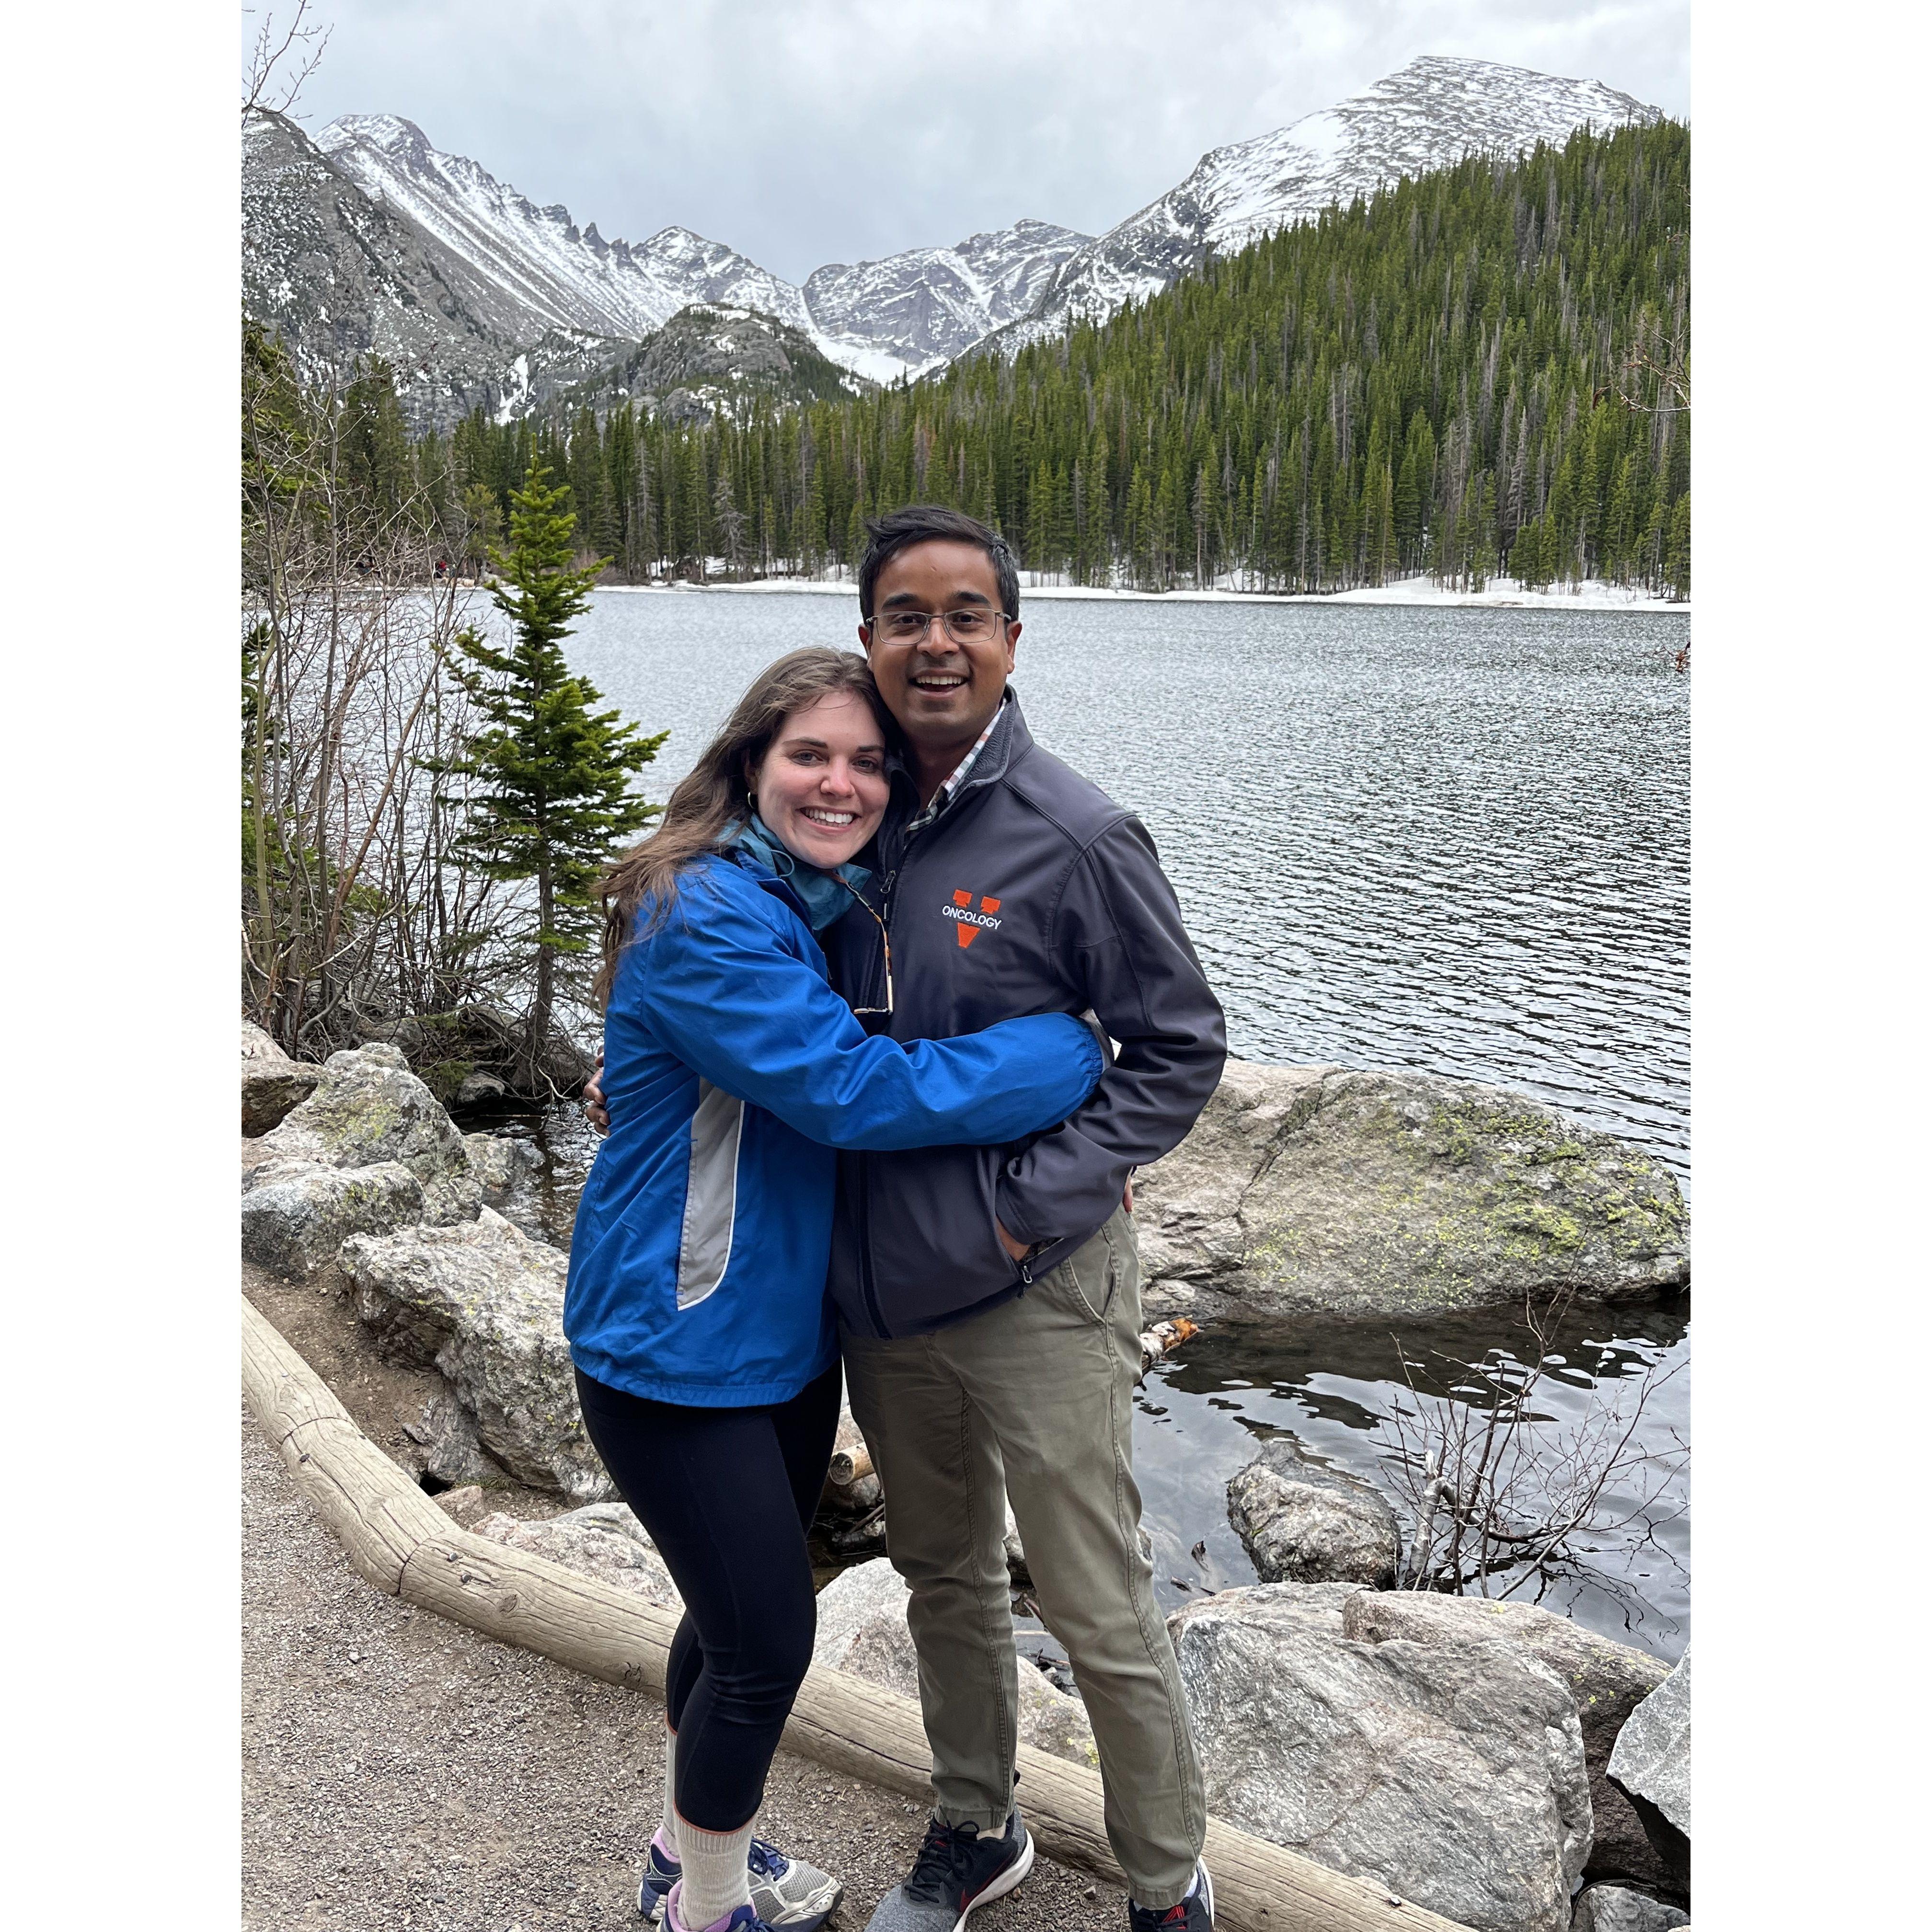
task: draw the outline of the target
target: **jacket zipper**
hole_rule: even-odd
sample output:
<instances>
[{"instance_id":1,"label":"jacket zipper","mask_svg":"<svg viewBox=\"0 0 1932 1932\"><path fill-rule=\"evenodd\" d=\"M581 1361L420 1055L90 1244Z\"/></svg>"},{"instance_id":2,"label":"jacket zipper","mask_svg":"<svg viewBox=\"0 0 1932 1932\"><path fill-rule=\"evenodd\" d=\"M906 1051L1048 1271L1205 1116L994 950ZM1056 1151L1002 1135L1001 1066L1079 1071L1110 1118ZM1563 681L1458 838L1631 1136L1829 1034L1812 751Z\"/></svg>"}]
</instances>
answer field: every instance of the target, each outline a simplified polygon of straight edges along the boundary
<instances>
[{"instance_id":1,"label":"jacket zipper","mask_svg":"<svg viewBox=\"0 0 1932 1932\"><path fill-rule=\"evenodd\" d=\"M857 1216L859 1223L857 1244L862 1297L877 1337L890 1340L891 1331L885 1322L878 1296L871 1232L870 1198L871 1166L869 1156L861 1154L858 1160ZM883 935L889 932L892 890L897 875L896 868L887 874L880 892L880 904L874 916L878 919Z\"/></svg>"},{"instance_id":2,"label":"jacket zipper","mask_svg":"<svg viewBox=\"0 0 1932 1932\"><path fill-rule=\"evenodd\" d=\"M862 1251L864 1262L864 1284L868 1308L882 1335L886 1333L873 1288L869 1223L869 1167L864 1168L867 1209ZM896 884L906 854L902 854L901 865L888 872L881 888L880 916L889 934ZM1034 1276L1029 1262L1023 1258L1016 1263L1022 1292L1034 1283Z\"/></svg>"}]
</instances>

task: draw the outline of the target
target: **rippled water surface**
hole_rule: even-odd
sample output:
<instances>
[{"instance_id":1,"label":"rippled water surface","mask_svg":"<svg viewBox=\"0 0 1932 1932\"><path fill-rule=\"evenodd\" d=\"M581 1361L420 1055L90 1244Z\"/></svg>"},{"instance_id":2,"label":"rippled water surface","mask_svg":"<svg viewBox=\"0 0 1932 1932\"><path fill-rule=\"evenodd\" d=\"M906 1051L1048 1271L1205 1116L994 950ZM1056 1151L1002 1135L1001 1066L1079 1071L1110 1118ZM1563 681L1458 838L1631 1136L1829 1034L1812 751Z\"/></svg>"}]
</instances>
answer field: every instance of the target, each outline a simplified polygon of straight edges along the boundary
<instances>
[{"instance_id":1,"label":"rippled water surface","mask_svg":"<svg viewBox=\"0 0 1932 1932\"><path fill-rule=\"evenodd\" d=\"M1688 680L1672 667L1690 621L1684 615L1328 605L1112 603L1036 599L1026 604L1015 682L1035 736L1143 818L1156 840L1204 965L1228 1012L1232 1051L1252 1060L1409 1066L1522 1087L1656 1150L1688 1182ZM1165 1600L1252 1576L1226 1516L1222 1486L1264 1436L1286 1429L1346 1467L1377 1472L1400 1370L1386 1324L1300 1320L1270 1330L1210 1333L1152 1374L1139 1403L1136 1443ZM664 797L759 666L800 644L852 644L856 604L818 596L602 592L568 646L573 663L638 723L673 734L646 780ZM1674 1657L1688 1635L1688 1520L1679 1480L1640 1523L1606 1539L1551 1600L1598 1628ZM1687 1424L1688 1304L1580 1318L1545 1408L1556 1423L1656 1364L1680 1372L1654 1400L1644 1438L1665 1454ZM1523 1340L1508 1312L1424 1330L1403 1324L1405 1348L1474 1356ZM560 1121L537 1213L566 1230L589 1147Z\"/></svg>"}]
</instances>

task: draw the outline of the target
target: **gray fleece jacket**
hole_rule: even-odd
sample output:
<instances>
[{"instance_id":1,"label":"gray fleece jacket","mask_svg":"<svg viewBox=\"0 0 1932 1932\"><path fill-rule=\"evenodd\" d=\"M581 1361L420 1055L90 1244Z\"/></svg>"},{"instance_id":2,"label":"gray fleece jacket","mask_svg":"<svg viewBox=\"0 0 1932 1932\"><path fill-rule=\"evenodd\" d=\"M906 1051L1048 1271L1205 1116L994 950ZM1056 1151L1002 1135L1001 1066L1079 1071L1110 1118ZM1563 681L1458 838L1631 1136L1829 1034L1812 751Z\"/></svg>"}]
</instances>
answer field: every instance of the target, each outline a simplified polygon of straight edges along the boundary
<instances>
[{"instance_id":1,"label":"gray fleece jacket","mask_svg":"<svg viewBox=\"0 0 1932 1932\"><path fill-rule=\"evenodd\" d=\"M1178 904L1148 833L1138 820L1034 742L1010 693L994 730L952 802L929 826L908 838L918 802L903 774L878 842L873 900L891 938L896 1011L885 1028L899 1040L951 1038L1017 1016L1052 1011L1094 1016L1119 1048L1090 1099L1060 1126L1013 1143L842 1154L829 1280L841 1321L862 1334L891 1336L931 1331L1007 1300L1092 1237L1118 1206L1131 1171L1171 1151L1191 1127L1218 1082L1226 1056L1225 1019L1183 927ZM836 985L856 1008L884 1005L884 948L879 921L858 908L823 937ZM1016 1264L999 1242L995 1219L1031 1251Z\"/></svg>"}]
</instances>

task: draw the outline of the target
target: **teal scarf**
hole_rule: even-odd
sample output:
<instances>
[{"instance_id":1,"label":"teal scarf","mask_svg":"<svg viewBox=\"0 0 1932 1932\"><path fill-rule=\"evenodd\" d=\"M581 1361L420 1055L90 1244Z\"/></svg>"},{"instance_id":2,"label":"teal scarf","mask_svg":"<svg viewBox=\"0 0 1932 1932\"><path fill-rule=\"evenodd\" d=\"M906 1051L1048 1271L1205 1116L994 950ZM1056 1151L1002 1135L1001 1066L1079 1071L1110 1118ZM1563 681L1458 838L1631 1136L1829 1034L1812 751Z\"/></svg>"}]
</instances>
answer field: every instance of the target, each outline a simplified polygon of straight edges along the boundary
<instances>
[{"instance_id":1,"label":"teal scarf","mask_svg":"<svg viewBox=\"0 0 1932 1932\"><path fill-rule=\"evenodd\" d=\"M734 856L741 855L784 880L805 906L809 925L814 934L822 932L853 906L854 899L847 885L862 894L873 876L868 869L849 862L830 873L797 859L754 812L750 821L729 836Z\"/></svg>"}]
</instances>

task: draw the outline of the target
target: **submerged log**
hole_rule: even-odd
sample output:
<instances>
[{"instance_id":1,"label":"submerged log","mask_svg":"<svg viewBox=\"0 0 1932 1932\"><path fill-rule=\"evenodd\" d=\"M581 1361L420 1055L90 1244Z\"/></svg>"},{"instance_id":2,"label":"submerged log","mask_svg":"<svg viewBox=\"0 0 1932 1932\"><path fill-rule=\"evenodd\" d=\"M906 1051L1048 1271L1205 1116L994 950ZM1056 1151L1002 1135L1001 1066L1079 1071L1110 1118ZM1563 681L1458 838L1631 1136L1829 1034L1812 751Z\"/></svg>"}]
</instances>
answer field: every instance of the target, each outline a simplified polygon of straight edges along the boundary
<instances>
[{"instance_id":1,"label":"submerged log","mask_svg":"<svg viewBox=\"0 0 1932 1932\"><path fill-rule=\"evenodd\" d=\"M676 1616L636 1597L537 1556L485 1540L460 1528L359 1430L337 1398L277 1330L243 1300L243 1387L259 1423L359 1573L381 1588L499 1640L520 1645L608 1682L661 1695ZM1463 1929L1372 1884L1332 1870L1210 1819L1204 1852L1214 1874L1218 1923L1227 1932L1465 1932ZM825 1765L920 1802L932 1803L931 1757L917 1704L854 1678L815 1667L808 1672L784 1733L785 1746ZM1024 1744L1018 1750L1028 1826L1048 1856L1114 1882L1120 1880L1106 1838L1100 1778L1092 1772Z\"/></svg>"},{"instance_id":2,"label":"submerged log","mask_svg":"<svg viewBox=\"0 0 1932 1932\"><path fill-rule=\"evenodd\" d=\"M1198 1325L1185 1316L1158 1322L1138 1337L1143 1377L1154 1364L1201 1332Z\"/></svg>"}]
</instances>

